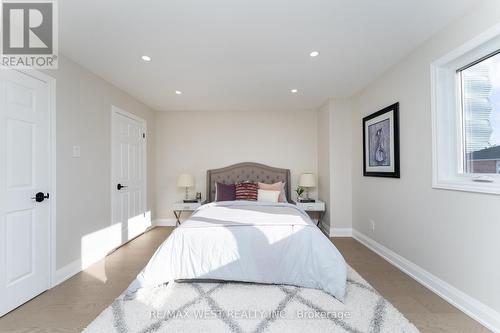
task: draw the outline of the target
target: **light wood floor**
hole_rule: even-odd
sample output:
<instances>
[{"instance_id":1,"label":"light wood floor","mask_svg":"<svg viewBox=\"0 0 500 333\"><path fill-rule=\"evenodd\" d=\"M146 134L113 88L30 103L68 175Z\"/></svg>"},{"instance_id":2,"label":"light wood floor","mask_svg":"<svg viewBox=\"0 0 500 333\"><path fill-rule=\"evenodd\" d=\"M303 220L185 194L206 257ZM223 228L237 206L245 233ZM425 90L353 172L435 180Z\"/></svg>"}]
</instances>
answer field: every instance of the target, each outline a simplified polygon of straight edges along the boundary
<instances>
[{"instance_id":1,"label":"light wood floor","mask_svg":"<svg viewBox=\"0 0 500 333\"><path fill-rule=\"evenodd\" d=\"M0 319L0 332L79 332L89 323L119 295L124 291L149 259L155 250L171 232L172 228L161 227L144 234L116 251L103 260L54 288L42 294ZM336 238L332 241L342 253L349 264L423 332L490 332L479 324L394 267L352 238Z\"/></svg>"}]
</instances>

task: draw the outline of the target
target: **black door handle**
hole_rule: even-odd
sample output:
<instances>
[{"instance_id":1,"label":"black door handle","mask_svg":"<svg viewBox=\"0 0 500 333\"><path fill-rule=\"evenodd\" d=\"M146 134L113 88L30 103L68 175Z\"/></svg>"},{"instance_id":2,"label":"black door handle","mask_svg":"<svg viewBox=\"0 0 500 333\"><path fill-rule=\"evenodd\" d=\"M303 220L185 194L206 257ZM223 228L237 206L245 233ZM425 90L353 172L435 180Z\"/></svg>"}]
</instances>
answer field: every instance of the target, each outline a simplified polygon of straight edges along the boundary
<instances>
[{"instance_id":1,"label":"black door handle","mask_svg":"<svg viewBox=\"0 0 500 333\"><path fill-rule=\"evenodd\" d=\"M36 201L37 202L43 202L45 199L49 199L49 193L45 194L42 192L37 192L34 198L33 196L31 199Z\"/></svg>"},{"instance_id":2,"label":"black door handle","mask_svg":"<svg viewBox=\"0 0 500 333\"><path fill-rule=\"evenodd\" d=\"M122 185L120 184L121 183L117 184L117 190L121 190L123 188L129 187L127 186Z\"/></svg>"}]
</instances>

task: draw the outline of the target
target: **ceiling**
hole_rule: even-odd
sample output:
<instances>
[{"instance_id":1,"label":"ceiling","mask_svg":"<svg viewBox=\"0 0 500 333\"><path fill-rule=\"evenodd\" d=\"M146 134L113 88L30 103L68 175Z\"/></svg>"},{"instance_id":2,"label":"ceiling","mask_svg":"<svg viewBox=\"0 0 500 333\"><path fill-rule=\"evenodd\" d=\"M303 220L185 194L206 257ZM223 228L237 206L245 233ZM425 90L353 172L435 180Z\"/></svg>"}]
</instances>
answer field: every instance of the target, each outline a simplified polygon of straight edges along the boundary
<instances>
[{"instance_id":1,"label":"ceiling","mask_svg":"<svg viewBox=\"0 0 500 333\"><path fill-rule=\"evenodd\" d=\"M317 107L329 97L347 97L354 94L451 21L461 16L478 1L470 0L196 0L65 0L59 2L60 51L68 57L158 111L167 110L309 110ZM314 59L308 55L312 50L318 50L321 54ZM149 64L141 60L142 55L153 57ZM294 88L299 90L294 95L289 91ZM182 91L181 95L174 94L176 90Z\"/></svg>"}]
</instances>

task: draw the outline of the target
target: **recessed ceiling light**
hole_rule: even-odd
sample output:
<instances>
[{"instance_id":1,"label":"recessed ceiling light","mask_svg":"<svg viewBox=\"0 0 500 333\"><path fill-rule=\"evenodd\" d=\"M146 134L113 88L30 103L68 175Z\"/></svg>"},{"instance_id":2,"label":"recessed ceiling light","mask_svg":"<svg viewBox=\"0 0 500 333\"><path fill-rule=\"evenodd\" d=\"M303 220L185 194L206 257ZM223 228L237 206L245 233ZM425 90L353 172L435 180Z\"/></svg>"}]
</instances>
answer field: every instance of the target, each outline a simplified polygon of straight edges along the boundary
<instances>
[{"instance_id":1,"label":"recessed ceiling light","mask_svg":"<svg viewBox=\"0 0 500 333\"><path fill-rule=\"evenodd\" d=\"M313 51L309 53L310 57L315 57L319 56L320 52L319 54L319 51Z\"/></svg>"},{"instance_id":2,"label":"recessed ceiling light","mask_svg":"<svg viewBox=\"0 0 500 333\"><path fill-rule=\"evenodd\" d=\"M176 90L175 93L177 95L181 95L182 93L182 91Z\"/></svg>"},{"instance_id":3,"label":"recessed ceiling light","mask_svg":"<svg viewBox=\"0 0 500 333\"><path fill-rule=\"evenodd\" d=\"M297 93L298 91L298 89L291 89L290 92L293 93Z\"/></svg>"},{"instance_id":4,"label":"recessed ceiling light","mask_svg":"<svg viewBox=\"0 0 500 333\"><path fill-rule=\"evenodd\" d=\"M150 56L144 55L140 58L145 62L150 62L152 60Z\"/></svg>"}]
</instances>

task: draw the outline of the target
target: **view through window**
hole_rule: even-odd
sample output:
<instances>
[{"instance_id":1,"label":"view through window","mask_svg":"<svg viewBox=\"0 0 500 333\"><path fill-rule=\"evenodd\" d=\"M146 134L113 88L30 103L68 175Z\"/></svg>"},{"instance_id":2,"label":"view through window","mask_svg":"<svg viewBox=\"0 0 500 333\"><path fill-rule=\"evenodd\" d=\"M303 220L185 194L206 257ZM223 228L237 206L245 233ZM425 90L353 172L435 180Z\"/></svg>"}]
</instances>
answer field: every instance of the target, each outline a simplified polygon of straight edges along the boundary
<instances>
[{"instance_id":1,"label":"view through window","mask_svg":"<svg viewBox=\"0 0 500 333\"><path fill-rule=\"evenodd\" d=\"M500 174L500 52L493 55L459 71L461 80L462 94L464 164L464 173Z\"/></svg>"}]
</instances>

